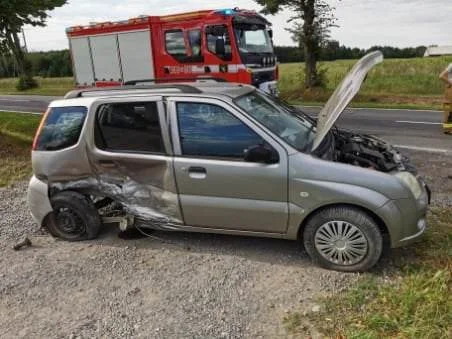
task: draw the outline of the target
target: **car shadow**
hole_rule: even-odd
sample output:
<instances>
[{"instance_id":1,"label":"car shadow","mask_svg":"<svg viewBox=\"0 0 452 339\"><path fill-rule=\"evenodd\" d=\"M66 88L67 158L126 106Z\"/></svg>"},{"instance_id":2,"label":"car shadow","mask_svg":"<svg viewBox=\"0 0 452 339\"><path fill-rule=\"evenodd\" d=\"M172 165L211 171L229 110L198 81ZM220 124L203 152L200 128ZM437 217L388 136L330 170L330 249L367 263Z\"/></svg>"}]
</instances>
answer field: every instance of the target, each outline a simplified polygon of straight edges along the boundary
<instances>
[{"instance_id":1,"label":"car shadow","mask_svg":"<svg viewBox=\"0 0 452 339\"><path fill-rule=\"evenodd\" d=\"M168 251L202 254L214 254L220 256L238 256L251 261L290 266L309 267L317 267L311 260L299 241L272 238L204 233L163 231L155 231L148 229L142 229L144 234L137 233L123 236L115 225L104 225L98 238L89 242L95 246L99 245L122 249L136 249L158 251ZM367 274L383 277L400 274L401 270L407 263L415 262L416 256L415 245L404 248L390 249L386 243L381 259Z\"/></svg>"},{"instance_id":2,"label":"car shadow","mask_svg":"<svg viewBox=\"0 0 452 339\"><path fill-rule=\"evenodd\" d=\"M97 239L91 241L94 245L97 243L106 246L121 248L130 248L156 250L168 250L191 253L204 254L229 255L239 256L254 261L264 262L274 264L312 266L311 260L298 241L293 241L281 239L244 236L216 234L187 232L155 231L143 229L149 236L145 236L129 239L121 239L117 227L104 226L101 233Z\"/></svg>"}]
</instances>

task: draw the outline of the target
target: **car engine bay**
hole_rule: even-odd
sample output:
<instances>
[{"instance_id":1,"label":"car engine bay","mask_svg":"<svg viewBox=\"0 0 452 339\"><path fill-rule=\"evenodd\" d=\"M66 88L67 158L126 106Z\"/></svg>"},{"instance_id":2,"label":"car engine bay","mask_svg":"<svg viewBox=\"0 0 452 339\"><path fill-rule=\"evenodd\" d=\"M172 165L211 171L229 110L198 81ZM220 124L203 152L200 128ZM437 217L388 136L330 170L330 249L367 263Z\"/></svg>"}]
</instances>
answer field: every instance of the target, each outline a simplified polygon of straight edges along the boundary
<instances>
[{"instance_id":1,"label":"car engine bay","mask_svg":"<svg viewBox=\"0 0 452 339\"><path fill-rule=\"evenodd\" d=\"M369 135L354 133L348 131L333 129L334 141L333 161L344 163L385 172L398 171L406 171L415 172L415 168L409 164L408 159L404 157L392 146L386 142L376 137Z\"/></svg>"}]
</instances>

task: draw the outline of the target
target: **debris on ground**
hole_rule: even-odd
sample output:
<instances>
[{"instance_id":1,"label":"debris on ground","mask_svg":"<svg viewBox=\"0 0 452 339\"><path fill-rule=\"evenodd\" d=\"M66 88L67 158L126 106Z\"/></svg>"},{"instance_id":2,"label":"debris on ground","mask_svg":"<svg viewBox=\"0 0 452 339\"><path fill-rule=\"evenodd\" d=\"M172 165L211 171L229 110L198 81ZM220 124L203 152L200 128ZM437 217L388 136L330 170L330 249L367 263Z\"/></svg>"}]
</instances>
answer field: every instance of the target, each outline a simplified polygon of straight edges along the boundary
<instances>
[{"instance_id":1,"label":"debris on ground","mask_svg":"<svg viewBox=\"0 0 452 339\"><path fill-rule=\"evenodd\" d=\"M30 239L26 236L25 236L13 246L13 249L16 251L21 250L23 248L27 247L31 247L32 245L32 243Z\"/></svg>"}]
</instances>

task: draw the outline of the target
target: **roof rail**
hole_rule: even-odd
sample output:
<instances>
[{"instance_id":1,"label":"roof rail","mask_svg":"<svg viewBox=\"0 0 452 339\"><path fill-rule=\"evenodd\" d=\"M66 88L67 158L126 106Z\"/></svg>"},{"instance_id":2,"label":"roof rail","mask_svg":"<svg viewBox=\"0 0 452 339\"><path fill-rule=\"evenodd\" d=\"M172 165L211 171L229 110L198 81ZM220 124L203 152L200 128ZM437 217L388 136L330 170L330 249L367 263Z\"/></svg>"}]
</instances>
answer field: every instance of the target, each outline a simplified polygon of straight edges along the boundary
<instances>
[{"instance_id":1,"label":"roof rail","mask_svg":"<svg viewBox=\"0 0 452 339\"><path fill-rule=\"evenodd\" d=\"M209 81L222 82L226 82L226 80L221 78L213 77L207 77L187 78L181 77L179 78L162 78L148 79L130 80L124 83L124 85L136 85L140 83L146 83L151 82L156 84L159 83L168 83L176 81L198 82Z\"/></svg>"},{"instance_id":2,"label":"roof rail","mask_svg":"<svg viewBox=\"0 0 452 339\"><path fill-rule=\"evenodd\" d=\"M201 90L193 86L185 84L162 84L160 85L140 85L136 86L134 85L130 85L110 87L101 87L95 88L79 89L73 90L67 93L64 97L64 99L70 99L83 97L84 93L109 92L119 91L133 91L146 90L169 89L176 89L183 93L194 94L198 94L203 92Z\"/></svg>"}]
</instances>

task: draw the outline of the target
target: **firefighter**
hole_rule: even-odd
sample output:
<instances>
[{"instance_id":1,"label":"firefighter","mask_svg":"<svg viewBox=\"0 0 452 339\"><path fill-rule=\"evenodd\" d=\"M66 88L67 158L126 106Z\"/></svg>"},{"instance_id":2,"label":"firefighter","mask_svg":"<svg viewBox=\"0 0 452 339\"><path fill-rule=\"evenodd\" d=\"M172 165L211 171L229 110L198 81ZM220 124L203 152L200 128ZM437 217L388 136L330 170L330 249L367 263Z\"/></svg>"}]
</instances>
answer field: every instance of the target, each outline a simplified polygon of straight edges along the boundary
<instances>
[{"instance_id":1,"label":"firefighter","mask_svg":"<svg viewBox=\"0 0 452 339\"><path fill-rule=\"evenodd\" d=\"M444 116L443 127L444 133L448 134L452 134L452 63L440 74L440 78L446 85L445 95L444 112Z\"/></svg>"}]
</instances>

